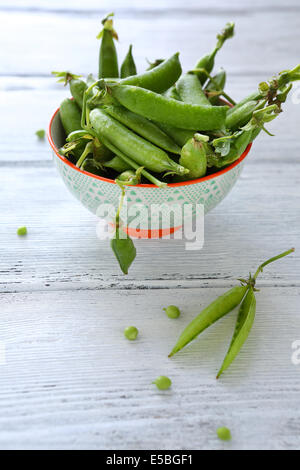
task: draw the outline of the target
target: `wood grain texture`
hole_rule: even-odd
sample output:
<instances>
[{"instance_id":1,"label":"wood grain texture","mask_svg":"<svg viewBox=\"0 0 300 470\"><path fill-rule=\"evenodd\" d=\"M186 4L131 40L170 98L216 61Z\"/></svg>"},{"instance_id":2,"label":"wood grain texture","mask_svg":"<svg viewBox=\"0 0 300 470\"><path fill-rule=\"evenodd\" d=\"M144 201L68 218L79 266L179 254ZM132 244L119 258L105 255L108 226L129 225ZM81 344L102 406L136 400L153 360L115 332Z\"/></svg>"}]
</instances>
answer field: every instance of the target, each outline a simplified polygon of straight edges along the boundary
<instances>
[{"instance_id":1,"label":"wood grain texture","mask_svg":"<svg viewBox=\"0 0 300 470\"><path fill-rule=\"evenodd\" d=\"M0 309L1 313L0 352L5 348L6 364L0 363L0 449L7 449L263 449L300 449L299 368L291 363L292 343L299 338L300 262L299 258L300 198L299 87L290 98L282 115L268 127L277 137L260 136L248 157L243 173L233 191L205 220L205 247L198 253L185 251L183 241L153 240L136 242L138 256L127 277L122 276L106 242L98 240L96 234L97 219L86 211L68 192L51 162L51 153L47 142L38 142L33 132L47 126L50 116L68 92L49 77L52 69L67 69L85 74L96 69L98 44L95 38L101 18L107 11L116 10L116 24L120 37L119 51L122 57L132 41L139 70L145 67L145 58L165 57L180 49L184 69L190 68L214 44L216 32L229 20L236 21L237 36L225 45L217 60L217 67L225 65L228 72L228 93L239 100L275 72L299 62L300 17L298 1L214 0L205 3L193 0L110 1L62 1L2 0L0 6L0 189ZM181 329L207 304L265 259L292 246L296 247L295 254L268 267L259 280L256 321L252 332L240 355L221 381L217 382L214 377L226 351L235 321L235 312L224 319L171 361L167 356ZM169 375L173 381L172 389L164 393L157 391L151 382L159 374ZM179 321L167 319L161 308L171 303L179 305L183 313ZM224 424L232 430L233 441L225 444L216 439L215 430ZM123 337L123 328L132 324L140 329L138 342L128 343ZM16 228L27 224L28 237L17 238Z\"/></svg>"},{"instance_id":2,"label":"wood grain texture","mask_svg":"<svg viewBox=\"0 0 300 470\"><path fill-rule=\"evenodd\" d=\"M232 314L205 332L203 336L170 361L166 356L177 338L179 330L206 304L222 293L224 289L168 289L157 292L133 290L122 292L100 291L58 292L1 294L2 341L6 344L6 364L1 369L0 447L13 448L17 445L24 448L185 449L279 449L300 448L299 428L300 424L298 410L300 381L297 367L291 363L292 342L299 338L300 319L299 312L299 288L265 288L258 294L256 323L248 341L238 358L224 377L216 382L215 375L224 355L231 336L236 314ZM150 382L160 374L168 375L173 381L173 387L167 392L159 392ZM179 321L168 319L161 308L171 301L183 308ZM216 428L225 425L231 428L233 439L229 444L220 443L215 436ZM130 324L136 325L140 331L139 340L130 344L123 336L123 329Z\"/></svg>"},{"instance_id":3,"label":"wood grain texture","mask_svg":"<svg viewBox=\"0 0 300 470\"><path fill-rule=\"evenodd\" d=\"M45 284L65 288L65 283L70 283L71 288L118 288L124 284L128 288L138 282L145 289L151 279L157 287L169 281L176 285L185 285L186 281L195 279L209 285L212 281L225 286L237 277L244 276L265 258L292 246L299 247L298 233L300 220L299 211L290 211L291 204L299 208L300 201L299 186L300 180L299 171L293 171L295 164L270 166L260 164L258 174L256 165L248 164L231 194L205 219L205 245L203 250L196 252L185 250L183 240L141 240L136 242L138 256L129 273L125 278L120 272L107 241L98 240L96 234L97 219L86 211L66 190L54 168L43 167L17 168L12 172L10 167L2 167L3 190L7 198L1 202L2 226L0 237L3 247L7 239L11 240L1 256L2 270L0 280L1 289L10 291L45 288ZM294 256L267 268L263 279L285 284L299 282L299 273L298 251ZM21 238L16 236L16 227L27 224L29 237Z\"/></svg>"},{"instance_id":4,"label":"wood grain texture","mask_svg":"<svg viewBox=\"0 0 300 470\"><path fill-rule=\"evenodd\" d=\"M222 29L227 21L236 21L237 36L226 44L217 60L217 66L225 65L229 72L246 75L264 71L268 76L299 62L298 46L300 35L300 14L288 8L272 8L272 21L270 21L270 7L258 8L248 3L235 10L225 8L193 11L183 8L185 14L172 9L169 3L165 3L164 14L158 9L146 14L143 8L138 15L139 9L126 9L126 14L116 11L116 26L120 39L118 48L121 57L125 56L130 43L134 43L134 54L139 70L145 67L145 59L167 58L179 49L184 68L189 68L197 63L198 59L214 47L216 34ZM93 12L83 12L79 15L60 14L56 11L39 10L5 11L0 9L1 21L0 41L5 43L5 47L0 50L0 75L38 75L47 76L51 70L71 70L75 73L97 72L97 61L99 44L95 37L101 27L101 18L105 10L99 15ZM113 2L109 7L109 11L115 8ZM18 56L18 60L11 59Z\"/></svg>"}]
</instances>

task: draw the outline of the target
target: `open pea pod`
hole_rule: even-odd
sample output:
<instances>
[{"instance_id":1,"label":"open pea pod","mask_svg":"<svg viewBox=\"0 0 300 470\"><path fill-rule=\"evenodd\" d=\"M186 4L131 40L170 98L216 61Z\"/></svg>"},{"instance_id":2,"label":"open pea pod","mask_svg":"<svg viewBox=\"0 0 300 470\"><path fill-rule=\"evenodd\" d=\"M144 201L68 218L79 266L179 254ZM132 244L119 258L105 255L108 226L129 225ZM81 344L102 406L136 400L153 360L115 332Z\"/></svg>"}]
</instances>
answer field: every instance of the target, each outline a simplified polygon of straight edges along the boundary
<instances>
[{"instance_id":1,"label":"open pea pod","mask_svg":"<svg viewBox=\"0 0 300 470\"><path fill-rule=\"evenodd\" d=\"M254 322L256 311L256 300L253 288L249 288L249 289L240 307L233 337L227 353L222 365L217 375L218 379L224 371L229 367L236 357L247 339L251 330L252 326Z\"/></svg>"}]
</instances>

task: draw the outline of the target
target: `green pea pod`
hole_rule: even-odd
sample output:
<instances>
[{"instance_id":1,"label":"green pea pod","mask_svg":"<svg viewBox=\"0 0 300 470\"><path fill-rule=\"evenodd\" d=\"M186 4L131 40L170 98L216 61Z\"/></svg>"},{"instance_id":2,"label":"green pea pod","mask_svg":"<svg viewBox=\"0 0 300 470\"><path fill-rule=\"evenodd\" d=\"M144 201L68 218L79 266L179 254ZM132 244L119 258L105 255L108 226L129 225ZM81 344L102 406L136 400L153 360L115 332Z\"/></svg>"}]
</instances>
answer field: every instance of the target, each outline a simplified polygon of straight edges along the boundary
<instances>
[{"instance_id":1,"label":"green pea pod","mask_svg":"<svg viewBox=\"0 0 300 470\"><path fill-rule=\"evenodd\" d=\"M125 195L125 189L120 183L119 185L121 188L122 193L118 210L116 216L115 221L116 227L114 236L111 240L111 247L118 261L119 265L121 269L124 274L128 274L128 270L134 260L136 256L136 250L132 240L129 236L122 233L122 237L120 237L120 213L122 208Z\"/></svg>"},{"instance_id":2,"label":"green pea pod","mask_svg":"<svg viewBox=\"0 0 300 470\"><path fill-rule=\"evenodd\" d=\"M188 173L189 171L178 164L171 159L166 152L139 136L127 128L122 124L107 114L101 109L95 108L90 113L89 118L92 126L101 141L104 137L115 145L123 152L135 161L139 165L157 173L170 172L183 175Z\"/></svg>"},{"instance_id":3,"label":"green pea pod","mask_svg":"<svg viewBox=\"0 0 300 470\"><path fill-rule=\"evenodd\" d=\"M136 256L136 249L133 242L129 236L123 239L119 237L119 229L116 229L115 237L111 239L111 247L117 259L121 269L126 276L128 274L128 270L134 260Z\"/></svg>"},{"instance_id":4,"label":"green pea pod","mask_svg":"<svg viewBox=\"0 0 300 470\"><path fill-rule=\"evenodd\" d=\"M196 130L192 130L182 129L171 126L157 122L156 123L158 127L159 127L168 135L181 147L186 144L187 141L192 138L197 131Z\"/></svg>"},{"instance_id":5,"label":"green pea pod","mask_svg":"<svg viewBox=\"0 0 300 470\"><path fill-rule=\"evenodd\" d=\"M109 89L112 96L128 109L151 120L176 127L187 129L196 129L200 131L219 129L224 127L227 108L226 106L206 106L186 103L169 98L145 89L134 86L116 84L112 84Z\"/></svg>"},{"instance_id":6,"label":"green pea pod","mask_svg":"<svg viewBox=\"0 0 300 470\"><path fill-rule=\"evenodd\" d=\"M115 46L114 39L118 39L117 33L113 28L113 20L109 17L113 17L113 13L112 13L102 20L103 28L97 36L97 39L101 39L101 42L99 54L99 64L98 77L101 78L115 77L119 77L118 61L116 48Z\"/></svg>"},{"instance_id":7,"label":"green pea pod","mask_svg":"<svg viewBox=\"0 0 300 470\"><path fill-rule=\"evenodd\" d=\"M147 171L145 169L141 169L137 163L131 159L112 144L109 140L105 139L103 139L105 146L107 147L119 157L123 162L127 164L128 168L132 168L136 170L140 170L141 174L148 180L153 184L161 188L166 187L168 183L162 182L155 177Z\"/></svg>"},{"instance_id":8,"label":"green pea pod","mask_svg":"<svg viewBox=\"0 0 300 470\"><path fill-rule=\"evenodd\" d=\"M58 82L63 82L65 86L69 83L70 91L74 99L78 106L82 109L83 101L83 97L84 93L87 88L87 84L82 80L81 80L79 75L75 75L69 72L52 72L52 74L59 78Z\"/></svg>"},{"instance_id":9,"label":"green pea pod","mask_svg":"<svg viewBox=\"0 0 300 470\"><path fill-rule=\"evenodd\" d=\"M258 136L261 133L262 129L260 128L256 128L258 129L254 129L252 132L252 133L250 141L253 142Z\"/></svg>"},{"instance_id":10,"label":"green pea pod","mask_svg":"<svg viewBox=\"0 0 300 470\"><path fill-rule=\"evenodd\" d=\"M180 147L165 133L154 123L141 116L136 114L121 106L112 105L104 107L105 112L138 134L164 150L177 154L180 154Z\"/></svg>"},{"instance_id":11,"label":"green pea pod","mask_svg":"<svg viewBox=\"0 0 300 470\"><path fill-rule=\"evenodd\" d=\"M178 94L183 102L193 104L212 106L210 102L207 98L203 90L200 82L198 78L195 74L187 73L181 77L178 81L176 86Z\"/></svg>"},{"instance_id":12,"label":"green pea pod","mask_svg":"<svg viewBox=\"0 0 300 470\"><path fill-rule=\"evenodd\" d=\"M62 124L65 131L68 136L72 131L81 130L81 114L80 109L74 100L70 100L68 97L61 102L59 113Z\"/></svg>"},{"instance_id":13,"label":"green pea pod","mask_svg":"<svg viewBox=\"0 0 300 470\"><path fill-rule=\"evenodd\" d=\"M223 69L211 78L207 84L205 88L206 91L208 95L208 98L211 104L216 105L220 103L219 94L221 92L224 90L226 81L226 73Z\"/></svg>"},{"instance_id":14,"label":"green pea pod","mask_svg":"<svg viewBox=\"0 0 300 470\"><path fill-rule=\"evenodd\" d=\"M249 286L238 286L231 289L219 297L201 312L185 329L179 338L169 356L170 357L179 351L198 336L202 332L240 304Z\"/></svg>"},{"instance_id":15,"label":"green pea pod","mask_svg":"<svg viewBox=\"0 0 300 470\"><path fill-rule=\"evenodd\" d=\"M229 38L233 37L234 33L234 23L226 23L225 27L221 33L217 37L217 43L215 47L212 52L206 55L200 59L196 65L195 69L204 69L197 74L201 84L205 83L207 79L207 75L205 71L210 74L214 67L215 57L217 53L222 47L225 41Z\"/></svg>"},{"instance_id":16,"label":"green pea pod","mask_svg":"<svg viewBox=\"0 0 300 470\"><path fill-rule=\"evenodd\" d=\"M254 292L250 287L240 307L233 337L227 353L222 365L217 375L217 380L221 375L230 365L236 357L248 337L252 327L255 318L256 310L256 300Z\"/></svg>"},{"instance_id":17,"label":"green pea pod","mask_svg":"<svg viewBox=\"0 0 300 470\"><path fill-rule=\"evenodd\" d=\"M179 53L176 53L170 58L154 68L143 73L137 75L122 79L119 83L123 85L132 85L154 91L158 93L162 93L171 87L177 80L180 76L182 72L181 66L179 60Z\"/></svg>"},{"instance_id":18,"label":"green pea pod","mask_svg":"<svg viewBox=\"0 0 300 470\"><path fill-rule=\"evenodd\" d=\"M181 151L181 156L179 162L184 167L189 169L190 171L188 175L185 179L194 179L202 177L206 174L207 166L206 146L205 143L209 138L206 136L202 136L198 134L194 134L196 135L186 143L183 147Z\"/></svg>"},{"instance_id":19,"label":"green pea pod","mask_svg":"<svg viewBox=\"0 0 300 470\"><path fill-rule=\"evenodd\" d=\"M256 101L257 102L262 99L262 96L260 92L258 91L256 91L248 95L237 103L236 105L229 109L227 114L228 116L228 117L233 113L234 113L240 108L247 103L250 102Z\"/></svg>"},{"instance_id":20,"label":"green pea pod","mask_svg":"<svg viewBox=\"0 0 300 470\"><path fill-rule=\"evenodd\" d=\"M130 45L126 56L121 66L121 78L125 78L131 76L137 75L137 71L135 63L132 54L132 45Z\"/></svg>"},{"instance_id":21,"label":"green pea pod","mask_svg":"<svg viewBox=\"0 0 300 470\"><path fill-rule=\"evenodd\" d=\"M228 139L229 151L223 157L222 155L223 145L217 143L223 140L222 138L213 140L213 144L217 150L221 153L221 156L217 155L213 153L208 155L208 166L213 166L217 168L221 168L230 164L237 160L243 153L246 149L248 145L251 141L253 130L244 130L237 133L237 137L233 137L233 140L230 144L230 139Z\"/></svg>"},{"instance_id":22,"label":"green pea pod","mask_svg":"<svg viewBox=\"0 0 300 470\"><path fill-rule=\"evenodd\" d=\"M129 169L130 168L120 157L116 156L110 160L103 163L103 166L107 168L110 168L119 173L121 173Z\"/></svg>"},{"instance_id":23,"label":"green pea pod","mask_svg":"<svg viewBox=\"0 0 300 470\"><path fill-rule=\"evenodd\" d=\"M238 158L239 158L246 149L249 143L253 140L253 136L258 135L257 133L264 128L264 124L271 121L277 117L280 111L278 106L274 104L261 109L256 109L253 113L251 118L245 126L244 126L238 131L230 135L215 139L212 142L216 152L221 155L208 155L209 166L215 166L219 168L234 162Z\"/></svg>"},{"instance_id":24,"label":"green pea pod","mask_svg":"<svg viewBox=\"0 0 300 470\"><path fill-rule=\"evenodd\" d=\"M226 119L225 124L227 129L235 130L245 125L251 118L258 105L258 101L252 100L244 103L243 105L231 108L226 115Z\"/></svg>"}]
</instances>

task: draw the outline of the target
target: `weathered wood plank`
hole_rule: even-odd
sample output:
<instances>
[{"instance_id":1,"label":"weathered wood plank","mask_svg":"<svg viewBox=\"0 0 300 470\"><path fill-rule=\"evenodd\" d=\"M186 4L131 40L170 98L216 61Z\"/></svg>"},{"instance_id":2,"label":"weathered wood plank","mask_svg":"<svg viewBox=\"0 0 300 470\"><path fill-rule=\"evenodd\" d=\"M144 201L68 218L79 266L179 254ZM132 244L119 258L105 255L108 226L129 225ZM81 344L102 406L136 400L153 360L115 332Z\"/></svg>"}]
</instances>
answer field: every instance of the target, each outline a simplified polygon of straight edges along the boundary
<instances>
[{"instance_id":1,"label":"weathered wood plank","mask_svg":"<svg viewBox=\"0 0 300 470\"><path fill-rule=\"evenodd\" d=\"M279 288L265 288L258 295L257 318L249 339L240 354L223 379L217 382L214 377L226 351L235 320L235 312L205 332L203 336L172 360L166 358L182 327L205 305L221 293L224 289L205 289L163 290L156 292L145 291L109 292L49 292L9 295L1 295L1 341L6 345L6 364L1 366L0 389L0 445L2 449L28 448L119 449L280 449L299 448L299 391L300 383L298 369L291 361L292 347L300 327L299 304L299 289ZM160 374L167 374L173 381L172 390L165 392L158 392L150 382ZM123 337L123 328L129 324L135 324L140 329L140 337L136 343L128 343ZM170 320L164 314L161 308L171 302L182 307L182 317L178 320ZM232 431L233 439L231 443L222 443L216 439L215 429L226 424Z\"/></svg>"},{"instance_id":2,"label":"weathered wood plank","mask_svg":"<svg viewBox=\"0 0 300 470\"><path fill-rule=\"evenodd\" d=\"M54 168L22 168L1 167L1 186L4 196L0 201L1 224L0 241L4 248L1 255L1 291L42 289L49 284L53 289L70 288L118 288L119 284L128 289L137 281L141 288L166 285L185 286L185 281L197 280L196 285L229 285L237 277L244 276L261 261L270 255L299 245L299 205L300 201L299 186L299 173L295 168L295 164L259 165L249 162L232 193L206 219L204 249L196 253L185 250L183 241L163 240L136 241L138 254L127 278L121 275L107 242L98 240L96 236L97 219L86 211L67 191ZM293 284L299 282L299 257L297 251L294 256L267 268L262 282L271 281L280 284ZM28 236L22 239L16 236L16 228L22 225L28 225Z\"/></svg>"},{"instance_id":3,"label":"weathered wood plank","mask_svg":"<svg viewBox=\"0 0 300 470\"><path fill-rule=\"evenodd\" d=\"M169 56L177 50L180 50L184 68L189 68L195 64L200 57L213 47L216 35L228 20L235 21L237 31L235 39L225 46L217 61L219 65L225 65L230 72L250 72L265 71L268 75L296 64L299 59L297 46L300 36L300 15L289 9L272 10L272 21L269 21L270 7L260 10L252 7L249 11L240 10L235 11L221 10L217 16L212 9L209 15L201 10L192 14L187 10L185 15L179 12L170 15L168 8L163 15L159 10L157 14L139 15L133 10L126 15L119 14L116 18L116 25L120 38L119 48L120 57L124 57L129 43L133 43L135 57L139 68L144 68L146 57L150 59ZM46 75L53 69L63 70L69 69L82 73L97 71L98 43L95 38L100 26L99 14L88 13L80 15L59 15L54 12L33 12L24 10L23 12L13 11L1 11L1 22L0 41L6 46L0 50L0 75Z\"/></svg>"},{"instance_id":4,"label":"weathered wood plank","mask_svg":"<svg viewBox=\"0 0 300 470\"><path fill-rule=\"evenodd\" d=\"M224 0L221 2L218 0L212 0L206 4L199 4L199 0L190 0L183 5L181 0L145 0L141 2L138 0L133 0L128 4L124 4L124 0L102 0L100 4L97 0L88 0L83 3L79 0L65 0L63 3L59 0L44 0L38 4L33 0L1 0L0 10L23 10L32 12L35 11L51 11L63 13L86 12L105 12L115 10L119 12L142 12L144 16L147 13L153 14L157 11L161 12L166 11L170 14L171 13L198 11L210 12L217 15L220 10L235 10L245 12L250 11L255 9L260 11L268 9L272 6L272 12L280 10L286 10L291 9L295 11L299 5L297 0L289 0L282 5L281 0L265 0L263 3L259 0Z\"/></svg>"}]
</instances>

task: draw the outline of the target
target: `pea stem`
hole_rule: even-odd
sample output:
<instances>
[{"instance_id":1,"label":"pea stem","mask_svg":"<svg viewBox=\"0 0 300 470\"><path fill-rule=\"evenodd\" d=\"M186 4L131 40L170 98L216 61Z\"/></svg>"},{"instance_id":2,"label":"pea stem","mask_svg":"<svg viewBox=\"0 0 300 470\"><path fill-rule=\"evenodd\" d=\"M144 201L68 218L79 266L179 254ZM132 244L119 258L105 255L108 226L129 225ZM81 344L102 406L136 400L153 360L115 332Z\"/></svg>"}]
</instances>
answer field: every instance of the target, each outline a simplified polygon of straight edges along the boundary
<instances>
[{"instance_id":1,"label":"pea stem","mask_svg":"<svg viewBox=\"0 0 300 470\"><path fill-rule=\"evenodd\" d=\"M196 68L190 71L190 72L195 74L202 73L206 74L207 77L214 83L216 87L216 91L217 91L221 92L218 94L221 95L226 99L233 105L236 105L236 102L223 90L221 90L219 86L213 77L208 73L206 69L202 68Z\"/></svg>"},{"instance_id":2,"label":"pea stem","mask_svg":"<svg viewBox=\"0 0 300 470\"><path fill-rule=\"evenodd\" d=\"M93 83L85 90L83 97L83 102L81 120L81 127L84 129L89 128L90 123L89 120L89 115L87 105L87 98L92 89L100 83L97 81Z\"/></svg>"},{"instance_id":3,"label":"pea stem","mask_svg":"<svg viewBox=\"0 0 300 470\"><path fill-rule=\"evenodd\" d=\"M93 148L93 146L92 142L88 142L82 154L76 164L77 167L80 168L86 158L88 154L92 152Z\"/></svg>"},{"instance_id":4,"label":"pea stem","mask_svg":"<svg viewBox=\"0 0 300 470\"><path fill-rule=\"evenodd\" d=\"M117 228L119 228L120 222L120 213L123 205L125 194L125 189L123 185L121 183L117 182L117 183L121 190L121 195L118 209L116 215L115 219L116 227Z\"/></svg>"},{"instance_id":5,"label":"pea stem","mask_svg":"<svg viewBox=\"0 0 300 470\"><path fill-rule=\"evenodd\" d=\"M255 280L257 279L258 275L262 272L264 267L273 262L290 254L296 250L293 248L290 249L276 256L269 259L260 265L257 270L253 278Z\"/></svg>"}]
</instances>

